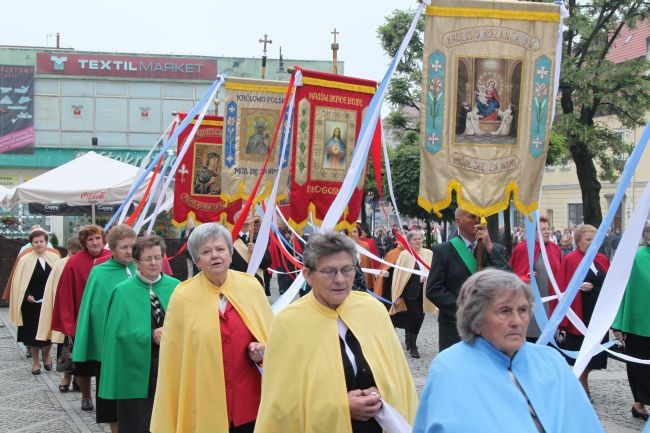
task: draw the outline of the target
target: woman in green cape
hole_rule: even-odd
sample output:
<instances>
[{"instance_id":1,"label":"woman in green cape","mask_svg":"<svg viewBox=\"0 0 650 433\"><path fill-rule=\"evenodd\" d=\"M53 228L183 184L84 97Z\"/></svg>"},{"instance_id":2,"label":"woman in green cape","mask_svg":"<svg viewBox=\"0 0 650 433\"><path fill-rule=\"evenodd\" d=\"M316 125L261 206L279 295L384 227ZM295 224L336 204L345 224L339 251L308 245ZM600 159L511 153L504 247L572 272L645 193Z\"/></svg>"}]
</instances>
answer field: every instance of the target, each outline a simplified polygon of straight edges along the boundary
<instances>
[{"instance_id":1,"label":"woman in green cape","mask_svg":"<svg viewBox=\"0 0 650 433\"><path fill-rule=\"evenodd\" d=\"M166 247L163 239L155 234L137 239L133 251L137 271L135 276L117 285L109 303L104 339L104 352L102 362L102 377L99 393L101 398L117 400L118 420L118 432L149 432L149 428L158 372L158 356L165 313L171 294L180 281L161 273Z\"/></svg>"}]
</instances>

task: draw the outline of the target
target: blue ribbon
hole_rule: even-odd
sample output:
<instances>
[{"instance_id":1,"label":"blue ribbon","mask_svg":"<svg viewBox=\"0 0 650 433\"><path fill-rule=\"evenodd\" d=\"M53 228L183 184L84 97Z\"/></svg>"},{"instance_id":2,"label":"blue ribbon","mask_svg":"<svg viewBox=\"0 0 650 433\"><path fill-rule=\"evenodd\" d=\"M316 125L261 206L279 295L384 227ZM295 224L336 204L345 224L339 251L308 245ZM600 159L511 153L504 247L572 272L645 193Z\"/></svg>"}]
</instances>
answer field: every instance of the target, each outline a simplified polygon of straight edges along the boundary
<instances>
[{"instance_id":1,"label":"blue ribbon","mask_svg":"<svg viewBox=\"0 0 650 433\"><path fill-rule=\"evenodd\" d=\"M556 307L538 339L537 343L544 344L548 343L552 338L562 319L566 314L584 279L606 234L607 230L611 225L628 186L633 176L637 166L650 138L650 122L646 124L639 141L636 145L626 163L613 199L606 215L598 229L594 238L584 257L570 281L564 296Z\"/></svg>"},{"instance_id":2,"label":"blue ribbon","mask_svg":"<svg viewBox=\"0 0 650 433\"><path fill-rule=\"evenodd\" d=\"M129 192L118 209L111 218L104 228L104 230L108 230L115 220L120 214L126 203L129 203L136 192L156 165L172 144L176 142L180 134L194 118L205 104L214 90L222 85L226 75L220 75L216 81L215 80L195 106L175 129L172 135L149 165L141 175L133 184Z\"/></svg>"},{"instance_id":3,"label":"blue ribbon","mask_svg":"<svg viewBox=\"0 0 650 433\"><path fill-rule=\"evenodd\" d=\"M368 289L365 291L373 297L386 304L391 306L394 304L393 302L382 297L376 294L372 291Z\"/></svg>"},{"instance_id":4,"label":"blue ribbon","mask_svg":"<svg viewBox=\"0 0 650 433\"><path fill-rule=\"evenodd\" d=\"M383 102L388 86L396 68L403 55L403 54L411 39L416 26L425 4L421 3L417 10L407 33L391 62L376 92L373 96L368 107L367 114L363 119L359 134L359 138L356 144L352 158L352 162L358 157L358 153L361 153L363 161L366 161L372 139L372 132L364 143L363 139L366 135L367 130L374 131L380 114L378 108ZM328 229L333 228L341 215L333 215L333 212L343 209L349 201L354 190L345 191L342 186L340 192L336 197L330 207L324 219L330 223L335 220ZM348 172L344 180L344 185L349 185L349 182L356 186L363 171L364 165L361 164Z\"/></svg>"},{"instance_id":5,"label":"blue ribbon","mask_svg":"<svg viewBox=\"0 0 650 433\"><path fill-rule=\"evenodd\" d=\"M302 260L302 254L298 253L295 249L293 245L289 242L279 230L279 228L272 222L270 227L278 239L290 249L290 251L297 255L301 262ZM264 212L261 205L258 203L256 207L256 211L262 220L264 216Z\"/></svg>"}]
</instances>

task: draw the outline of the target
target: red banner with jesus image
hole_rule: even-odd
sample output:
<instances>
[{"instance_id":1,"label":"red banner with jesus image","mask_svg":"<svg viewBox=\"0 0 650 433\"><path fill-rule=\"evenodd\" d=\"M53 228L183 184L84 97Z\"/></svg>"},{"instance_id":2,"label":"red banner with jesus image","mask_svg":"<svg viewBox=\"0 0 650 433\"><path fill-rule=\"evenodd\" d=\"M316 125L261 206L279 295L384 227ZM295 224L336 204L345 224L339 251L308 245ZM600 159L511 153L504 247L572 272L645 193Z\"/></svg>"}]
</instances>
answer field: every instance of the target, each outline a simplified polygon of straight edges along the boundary
<instances>
[{"instance_id":1,"label":"red banner with jesus image","mask_svg":"<svg viewBox=\"0 0 650 433\"><path fill-rule=\"evenodd\" d=\"M227 219L232 220L232 216L241 206L241 200L229 205L221 198L222 178L223 152L222 136L223 132L223 117L206 115L197 130L175 174L173 223L177 226L185 226L190 218L196 223L213 222L222 222ZM193 120L179 135L178 142L178 150L179 154L197 120ZM186 114L180 113L181 121L185 118Z\"/></svg>"},{"instance_id":2,"label":"red banner with jesus image","mask_svg":"<svg viewBox=\"0 0 650 433\"><path fill-rule=\"evenodd\" d=\"M355 144L361 127L363 116L376 90L376 82L367 80L302 69L302 86L296 87L296 104L293 129L293 148L290 190L290 224L300 230L310 220L318 224L322 221L336 196L349 169L357 169L365 171L365 167L350 167ZM362 174L340 222L335 228L351 228L358 218L363 198L364 174Z\"/></svg>"}]
</instances>

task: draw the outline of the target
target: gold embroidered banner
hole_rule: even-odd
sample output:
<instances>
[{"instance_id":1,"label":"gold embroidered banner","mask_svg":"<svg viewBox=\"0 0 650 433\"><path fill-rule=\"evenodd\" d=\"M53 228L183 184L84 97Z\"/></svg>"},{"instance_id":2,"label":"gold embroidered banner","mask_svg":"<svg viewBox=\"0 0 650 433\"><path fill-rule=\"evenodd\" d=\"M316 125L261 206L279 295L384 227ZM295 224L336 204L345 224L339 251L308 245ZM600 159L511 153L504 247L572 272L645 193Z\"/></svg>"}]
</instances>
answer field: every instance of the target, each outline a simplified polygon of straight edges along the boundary
<instances>
[{"instance_id":1,"label":"gold embroidered banner","mask_svg":"<svg viewBox=\"0 0 650 433\"><path fill-rule=\"evenodd\" d=\"M279 154L281 150L281 130L279 131L272 157L263 174L263 166L271 147L273 135L279 120L288 83L276 81L238 78L228 78L225 84L224 164L222 174L222 186L221 197L229 202L239 199L247 200L259 176L264 176L256 201L263 199L269 195L279 167ZM286 193L288 174L286 169L277 198L282 199ZM289 157L288 153L283 159L283 166L288 165ZM289 145L287 151L291 150Z\"/></svg>"},{"instance_id":2,"label":"gold embroidered banner","mask_svg":"<svg viewBox=\"0 0 650 433\"><path fill-rule=\"evenodd\" d=\"M454 189L460 206L480 216L488 216L506 208L512 192L514 205L525 215L536 209L548 145L553 91L553 76L560 11L558 5L526 2L436 0L426 10L423 80L421 165L419 205L437 213L449 206Z\"/></svg>"}]
</instances>

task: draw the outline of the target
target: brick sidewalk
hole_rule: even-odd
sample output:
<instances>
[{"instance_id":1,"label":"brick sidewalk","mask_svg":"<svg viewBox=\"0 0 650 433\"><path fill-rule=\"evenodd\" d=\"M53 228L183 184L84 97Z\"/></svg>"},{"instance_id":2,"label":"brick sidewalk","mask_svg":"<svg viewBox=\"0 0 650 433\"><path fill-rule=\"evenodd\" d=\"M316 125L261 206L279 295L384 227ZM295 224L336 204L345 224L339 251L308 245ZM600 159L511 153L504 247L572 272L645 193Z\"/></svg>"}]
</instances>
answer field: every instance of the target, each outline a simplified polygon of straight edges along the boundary
<instances>
[{"instance_id":1,"label":"brick sidewalk","mask_svg":"<svg viewBox=\"0 0 650 433\"><path fill-rule=\"evenodd\" d=\"M108 425L99 425L95 423L95 412L85 412L80 409L80 392L60 393L57 386L63 374L54 371L46 372L43 368L41 375L31 375L31 361L25 357L24 345L16 343L16 328L8 321L8 309L0 308L0 432L23 433L69 433L110 432Z\"/></svg>"}]
</instances>

